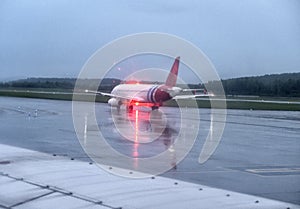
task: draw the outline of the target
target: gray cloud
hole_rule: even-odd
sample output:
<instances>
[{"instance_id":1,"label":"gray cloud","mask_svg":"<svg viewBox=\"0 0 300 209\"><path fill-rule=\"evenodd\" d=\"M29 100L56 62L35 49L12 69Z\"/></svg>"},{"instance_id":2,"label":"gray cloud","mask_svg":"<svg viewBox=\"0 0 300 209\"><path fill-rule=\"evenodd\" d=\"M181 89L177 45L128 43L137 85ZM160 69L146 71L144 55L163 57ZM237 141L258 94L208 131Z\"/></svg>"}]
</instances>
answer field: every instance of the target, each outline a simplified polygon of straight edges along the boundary
<instances>
[{"instance_id":1,"label":"gray cloud","mask_svg":"<svg viewBox=\"0 0 300 209\"><path fill-rule=\"evenodd\" d=\"M298 0L287 0L263 1L259 0L247 1L223 1L219 0L205 1L160 1L156 0L143 2L138 0L128 1L105 1L81 0L74 1L66 0L52 0L38 1L30 0L24 1L11 0L0 2L0 78L19 76L50 76L55 77L76 76L85 62L92 53L110 41L121 36L135 33L149 31L171 33L190 41L203 50L214 63L220 76L224 78L271 73L288 72L300 72L300 5Z\"/></svg>"}]
</instances>

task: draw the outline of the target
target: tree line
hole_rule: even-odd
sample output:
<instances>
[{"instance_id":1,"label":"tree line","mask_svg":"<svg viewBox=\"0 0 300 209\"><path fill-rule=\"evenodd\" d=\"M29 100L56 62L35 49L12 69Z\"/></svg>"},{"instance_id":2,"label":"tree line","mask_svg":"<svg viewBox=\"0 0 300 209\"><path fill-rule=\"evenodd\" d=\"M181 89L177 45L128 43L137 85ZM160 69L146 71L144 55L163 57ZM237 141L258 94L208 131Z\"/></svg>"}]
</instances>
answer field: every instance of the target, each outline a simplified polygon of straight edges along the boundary
<instances>
[{"instance_id":1,"label":"tree line","mask_svg":"<svg viewBox=\"0 0 300 209\"><path fill-rule=\"evenodd\" d=\"M300 73L285 73L283 74L277 74L260 76L250 77L233 78L231 79L221 80L226 95L244 95L267 96L292 97L300 97ZM117 85L124 82L118 79L106 78L102 80L92 79L85 79L77 80L77 82L75 78L29 78L13 81L0 83L0 88L37 88L60 89L65 89L70 90L74 89L75 83L82 89L96 89L109 92ZM212 86L217 82L212 81L205 84L189 84L190 88L196 88L208 86Z\"/></svg>"},{"instance_id":2,"label":"tree line","mask_svg":"<svg viewBox=\"0 0 300 209\"><path fill-rule=\"evenodd\" d=\"M248 77L236 78L232 79L222 80L222 85L223 83L224 90L227 95L250 95L267 96L290 97L300 97L300 73L287 73L283 74L267 75L262 76Z\"/></svg>"}]
</instances>

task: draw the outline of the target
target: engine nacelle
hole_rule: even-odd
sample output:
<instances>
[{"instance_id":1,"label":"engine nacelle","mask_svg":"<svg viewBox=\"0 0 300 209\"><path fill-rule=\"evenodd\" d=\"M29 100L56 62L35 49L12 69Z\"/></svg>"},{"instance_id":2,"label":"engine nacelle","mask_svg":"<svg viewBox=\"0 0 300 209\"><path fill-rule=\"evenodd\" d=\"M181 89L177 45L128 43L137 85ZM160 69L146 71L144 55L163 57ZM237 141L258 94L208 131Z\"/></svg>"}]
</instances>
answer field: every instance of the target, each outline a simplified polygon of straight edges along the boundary
<instances>
[{"instance_id":1,"label":"engine nacelle","mask_svg":"<svg viewBox=\"0 0 300 209\"><path fill-rule=\"evenodd\" d=\"M108 104L111 106L116 107L121 105L121 101L115 98L112 98L108 100Z\"/></svg>"}]
</instances>

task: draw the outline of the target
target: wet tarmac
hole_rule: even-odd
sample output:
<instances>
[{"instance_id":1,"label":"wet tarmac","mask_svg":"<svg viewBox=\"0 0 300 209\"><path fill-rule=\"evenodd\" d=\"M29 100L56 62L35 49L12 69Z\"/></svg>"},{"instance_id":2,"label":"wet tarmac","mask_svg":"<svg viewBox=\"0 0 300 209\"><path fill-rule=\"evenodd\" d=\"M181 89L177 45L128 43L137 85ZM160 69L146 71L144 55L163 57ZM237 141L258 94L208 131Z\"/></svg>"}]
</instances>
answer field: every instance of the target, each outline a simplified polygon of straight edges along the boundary
<instances>
[{"instance_id":1,"label":"wet tarmac","mask_svg":"<svg viewBox=\"0 0 300 209\"><path fill-rule=\"evenodd\" d=\"M171 163L173 168L167 172L163 176L206 185L293 203L300 204L300 112L272 111L228 110L225 128L221 141L213 155L203 164L198 163L199 155L210 129L211 118L210 109L200 109L200 130L192 149L183 161L176 165ZM66 156L86 161L90 161L82 149L74 131L72 115L72 104L68 101L62 101L18 98L0 97L0 143L16 146L53 154ZM99 128L110 145L123 154L127 156L138 158L147 158L162 152L170 147L178 135L181 121L180 115L177 108L164 107L160 110L168 117L163 129L156 132L161 134L151 142L139 134L138 139L143 139L144 144L140 143L138 148L134 142L137 133L129 131L133 136L124 136L116 130L110 107L106 104L96 104L96 116ZM138 129L146 132L153 129L149 123L149 112L142 110L137 110L126 116L134 129L138 123ZM90 126L86 128L90 130L94 128ZM132 137L133 141L127 140Z\"/></svg>"}]
</instances>

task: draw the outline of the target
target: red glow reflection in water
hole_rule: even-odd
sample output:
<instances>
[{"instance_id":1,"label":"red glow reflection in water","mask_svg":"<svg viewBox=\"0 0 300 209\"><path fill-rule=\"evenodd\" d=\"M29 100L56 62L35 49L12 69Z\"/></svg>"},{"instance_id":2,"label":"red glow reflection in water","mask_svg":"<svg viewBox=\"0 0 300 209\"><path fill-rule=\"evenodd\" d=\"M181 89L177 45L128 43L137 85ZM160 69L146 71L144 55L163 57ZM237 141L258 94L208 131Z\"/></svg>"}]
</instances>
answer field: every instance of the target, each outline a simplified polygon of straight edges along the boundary
<instances>
[{"instance_id":1,"label":"red glow reflection in water","mask_svg":"<svg viewBox=\"0 0 300 209\"><path fill-rule=\"evenodd\" d=\"M133 157L135 157L135 158L139 156L138 149L139 144L138 139L139 124L138 123L139 111L137 110L135 110L135 137L134 146L133 153Z\"/></svg>"}]
</instances>

